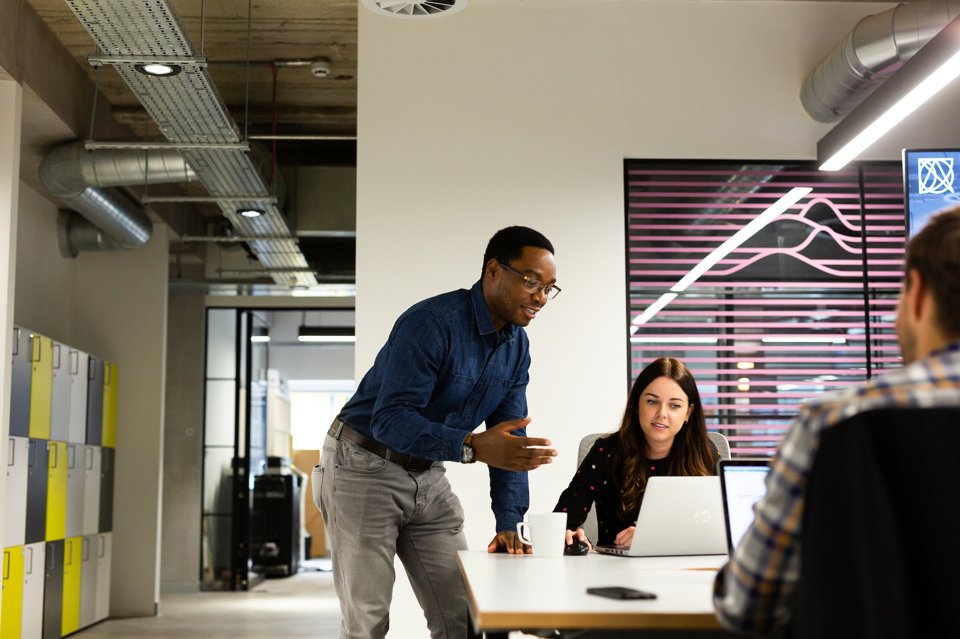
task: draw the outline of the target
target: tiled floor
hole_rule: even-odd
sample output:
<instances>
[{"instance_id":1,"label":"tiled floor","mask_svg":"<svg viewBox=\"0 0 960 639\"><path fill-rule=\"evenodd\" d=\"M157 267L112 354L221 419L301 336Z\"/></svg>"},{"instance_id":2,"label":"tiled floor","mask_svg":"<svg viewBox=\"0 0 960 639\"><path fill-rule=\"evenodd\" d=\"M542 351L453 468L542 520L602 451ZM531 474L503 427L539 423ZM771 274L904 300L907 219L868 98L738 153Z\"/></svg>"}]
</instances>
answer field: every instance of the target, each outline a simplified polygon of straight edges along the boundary
<instances>
[{"instance_id":1,"label":"tiled floor","mask_svg":"<svg viewBox=\"0 0 960 639\"><path fill-rule=\"evenodd\" d=\"M116 638L193 639L274 639L288 637L292 639L335 639L338 634L340 615L331 572L306 571L289 578L267 579L248 592L211 592L162 595L157 617L122 619L110 619L71 636L81 639Z\"/></svg>"}]
</instances>

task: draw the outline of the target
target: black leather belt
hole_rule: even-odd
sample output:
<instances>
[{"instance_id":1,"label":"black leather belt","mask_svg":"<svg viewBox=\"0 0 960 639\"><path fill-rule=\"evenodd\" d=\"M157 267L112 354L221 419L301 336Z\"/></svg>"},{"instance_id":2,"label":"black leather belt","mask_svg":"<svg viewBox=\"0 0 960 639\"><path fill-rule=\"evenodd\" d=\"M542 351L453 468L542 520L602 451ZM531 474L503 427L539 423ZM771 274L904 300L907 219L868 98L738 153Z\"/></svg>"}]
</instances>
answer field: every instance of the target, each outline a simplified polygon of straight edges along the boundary
<instances>
[{"instance_id":1,"label":"black leather belt","mask_svg":"<svg viewBox=\"0 0 960 639\"><path fill-rule=\"evenodd\" d=\"M369 438L353 429L337 417L328 429L327 434L336 439L345 439L354 443L368 451L373 453L408 470L417 471L423 471L427 469L433 464L432 460L419 458L396 452Z\"/></svg>"}]
</instances>

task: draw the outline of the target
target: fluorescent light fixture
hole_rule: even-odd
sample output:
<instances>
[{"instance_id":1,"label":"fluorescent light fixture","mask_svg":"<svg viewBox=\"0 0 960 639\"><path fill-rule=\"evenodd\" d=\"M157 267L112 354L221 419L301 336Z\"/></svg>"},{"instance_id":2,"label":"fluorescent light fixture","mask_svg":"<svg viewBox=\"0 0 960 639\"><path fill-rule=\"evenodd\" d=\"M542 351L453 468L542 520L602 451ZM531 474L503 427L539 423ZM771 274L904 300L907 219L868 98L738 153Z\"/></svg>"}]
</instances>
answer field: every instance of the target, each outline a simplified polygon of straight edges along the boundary
<instances>
[{"instance_id":1,"label":"fluorescent light fixture","mask_svg":"<svg viewBox=\"0 0 960 639\"><path fill-rule=\"evenodd\" d=\"M665 336L661 337L653 336L646 336L640 337L634 336L630 338L631 343L638 344L660 344L664 343L679 344L717 344L718 338L712 337L699 337Z\"/></svg>"},{"instance_id":2,"label":"fluorescent light fixture","mask_svg":"<svg viewBox=\"0 0 960 639\"><path fill-rule=\"evenodd\" d=\"M255 335L250 337L250 341L254 343L267 343L271 341L269 335Z\"/></svg>"},{"instance_id":3,"label":"fluorescent light fixture","mask_svg":"<svg viewBox=\"0 0 960 639\"><path fill-rule=\"evenodd\" d=\"M670 290L678 293L684 291L695 281L721 260L794 204L811 192L813 188L807 187L795 187L788 192L755 218L707 255L676 284Z\"/></svg>"},{"instance_id":4,"label":"fluorescent light fixture","mask_svg":"<svg viewBox=\"0 0 960 639\"><path fill-rule=\"evenodd\" d=\"M308 326L304 325L299 327L298 334L298 341L306 343L355 343L355 332L353 327Z\"/></svg>"},{"instance_id":5,"label":"fluorescent light fixture","mask_svg":"<svg viewBox=\"0 0 960 639\"><path fill-rule=\"evenodd\" d=\"M138 64L134 65L137 71L145 75L157 77L167 77L175 75L181 72L181 67L176 65L160 63L148 63L144 64Z\"/></svg>"},{"instance_id":6,"label":"fluorescent light fixture","mask_svg":"<svg viewBox=\"0 0 960 639\"><path fill-rule=\"evenodd\" d=\"M283 294L289 293L292 297L356 297L356 284L320 284L315 286L295 288Z\"/></svg>"},{"instance_id":7,"label":"fluorescent light fixture","mask_svg":"<svg viewBox=\"0 0 960 639\"><path fill-rule=\"evenodd\" d=\"M237 210L237 213L242 216L248 218L257 218L264 215L264 211L260 209L252 208L242 208Z\"/></svg>"},{"instance_id":8,"label":"fluorescent light fixture","mask_svg":"<svg viewBox=\"0 0 960 639\"><path fill-rule=\"evenodd\" d=\"M741 361L736 364L736 368L743 370L749 370L755 368L755 363L747 361Z\"/></svg>"},{"instance_id":9,"label":"fluorescent light fixture","mask_svg":"<svg viewBox=\"0 0 960 639\"><path fill-rule=\"evenodd\" d=\"M787 343L794 343L807 344L811 343L818 344L846 344L846 338L796 335L798 336L787 336L763 337L761 341L768 344Z\"/></svg>"},{"instance_id":10,"label":"fluorescent light fixture","mask_svg":"<svg viewBox=\"0 0 960 639\"><path fill-rule=\"evenodd\" d=\"M960 75L960 18L955 18L909 60L819 141L816 149L821 171L836 171L841 169L914 111Z\"/></svg>"}]
</instances>

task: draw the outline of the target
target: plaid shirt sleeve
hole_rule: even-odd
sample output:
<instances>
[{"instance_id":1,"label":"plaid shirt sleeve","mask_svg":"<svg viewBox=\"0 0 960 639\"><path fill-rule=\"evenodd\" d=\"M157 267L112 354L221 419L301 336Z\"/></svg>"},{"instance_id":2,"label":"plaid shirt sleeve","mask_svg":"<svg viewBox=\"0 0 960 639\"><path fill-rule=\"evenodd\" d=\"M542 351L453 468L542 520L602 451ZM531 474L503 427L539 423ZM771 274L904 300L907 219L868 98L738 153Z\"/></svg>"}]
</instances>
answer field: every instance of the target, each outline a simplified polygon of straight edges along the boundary
<instances>
[{"instance_id":1,"label":"plaid shirt sleeve","mask_svg":"<svg viewBox=\"0 0 960 639\"><path fill-rule=\"evenodd\" d=\"M800 562L799 549L806 483L822 429L827 421L823 413L806 407L794 422L772 463L771 470L766 479L766 495L756 504L754 522L745 534L730 560L717 575L714 590L714 603L719 622L731 630L765 637L781 630L789 620L792 599L799 576Z\"/></svg>"}]
</instances>

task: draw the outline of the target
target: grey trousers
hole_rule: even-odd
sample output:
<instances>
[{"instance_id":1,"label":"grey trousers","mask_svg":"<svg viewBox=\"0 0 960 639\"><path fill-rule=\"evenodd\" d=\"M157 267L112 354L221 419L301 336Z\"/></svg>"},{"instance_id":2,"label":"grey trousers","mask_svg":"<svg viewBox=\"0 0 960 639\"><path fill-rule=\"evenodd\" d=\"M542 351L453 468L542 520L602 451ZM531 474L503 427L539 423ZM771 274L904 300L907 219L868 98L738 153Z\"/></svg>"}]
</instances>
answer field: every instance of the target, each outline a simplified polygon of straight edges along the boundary
<instances>
[{"instance_id":1,"label":"grey trousers","mask_svg":"<svg viewBox=\"0 0 960 639\"><path fill-rule=\"evenodd\" d=\"M408 471L346 440L336 440L328 435L325 439L319 465L314 468L312 477L313 499L321 512L332 551L334 581L342 615L340 639L370 639L384 637L389 629L389 612L395 578L394 557L399 556L424 613L432 639L462 639L467 636L467 606L465 589L458 568L456 552L466 548L463 511L459 500L451 489L442 464L438 462L423 472Z\"/></svg>"}]
</instances>

